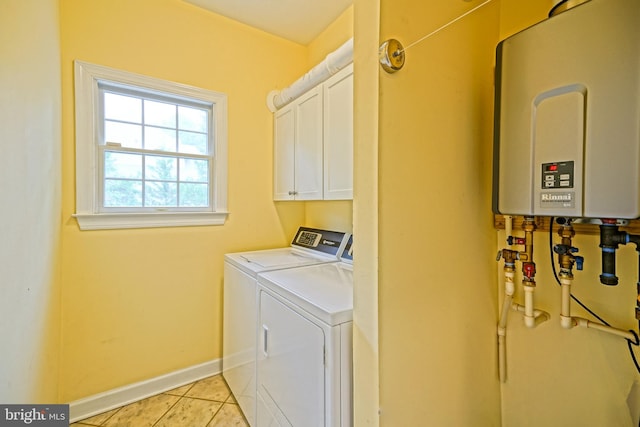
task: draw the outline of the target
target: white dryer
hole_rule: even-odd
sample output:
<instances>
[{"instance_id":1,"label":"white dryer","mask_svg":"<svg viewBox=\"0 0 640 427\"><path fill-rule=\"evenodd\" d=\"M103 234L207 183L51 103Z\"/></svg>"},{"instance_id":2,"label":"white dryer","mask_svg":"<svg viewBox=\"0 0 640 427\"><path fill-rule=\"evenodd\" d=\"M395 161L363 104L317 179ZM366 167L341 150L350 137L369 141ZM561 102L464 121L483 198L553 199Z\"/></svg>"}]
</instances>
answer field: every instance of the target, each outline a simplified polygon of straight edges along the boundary
<instances>
[{"instance_id":1,"label":"white dryer","mask_svg":"<svg viewBox=\"0 0 640 427\"><path fill-rule=\"evenodd\" d=\"M351 427L353 423L352 406L352 324L353 302L352 239L350 238L340 262L262 273L258 275L259 330L257 368L257 426Z\"/></svg>"},{"instance_id":2,"label":"white dryer","mask_svg":"<svg viewBox=\"0 0 640 427\"><path fill-rule=\"evenodd\" d=\"M300 227L289 247L247 252L225 254L224 275L223 346L223 356L222 365L223 375L251 427L256 425L256 361L257 323L257 277L258 273L274 270L326 263L337 263L348 239L347 233Z\"/></svg>"}]
</instances>

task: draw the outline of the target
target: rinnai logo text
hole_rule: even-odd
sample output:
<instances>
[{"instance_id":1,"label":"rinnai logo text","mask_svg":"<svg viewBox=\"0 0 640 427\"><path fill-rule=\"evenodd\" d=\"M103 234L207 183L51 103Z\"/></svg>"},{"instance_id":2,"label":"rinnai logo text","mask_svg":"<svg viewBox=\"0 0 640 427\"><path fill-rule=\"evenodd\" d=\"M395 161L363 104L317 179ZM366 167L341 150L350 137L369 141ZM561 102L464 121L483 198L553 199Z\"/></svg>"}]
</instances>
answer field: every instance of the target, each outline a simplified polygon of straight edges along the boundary
<instances>
[{"instance_id":1,"label":"rinnai logo text","mask_svg":"<svg viewBox=\"0 0 640 427\"><path fill-rule=\"evenodd\" d=\"M551 208L570 209L575 208L575 198L573 192L549 192L545 193L540 193L540 207L545 208Z\"/></svg>"},{"instance_id":2,"label":"rinnai logo text","mask_svg":"<svg viewBox=\"0 0 640 427\"><path fill-rule=\"evenodd\" d=\"M542 194L541 195L541 201L546 202L568 202L572 201L572 194L570 193L560 194L544 193Z\"/></svg>"},{"instance_id":3,"label":"rinnai logo text","mask_svg":"<svg viewBox=\"0 0 640 427\"><path fill-rule=\"evenodd\" d=\"M0 427L9 426L19 426L30 425L42 427L60 427L69 425L69 405L0 405Z\"/></svg>"}]
</instances>

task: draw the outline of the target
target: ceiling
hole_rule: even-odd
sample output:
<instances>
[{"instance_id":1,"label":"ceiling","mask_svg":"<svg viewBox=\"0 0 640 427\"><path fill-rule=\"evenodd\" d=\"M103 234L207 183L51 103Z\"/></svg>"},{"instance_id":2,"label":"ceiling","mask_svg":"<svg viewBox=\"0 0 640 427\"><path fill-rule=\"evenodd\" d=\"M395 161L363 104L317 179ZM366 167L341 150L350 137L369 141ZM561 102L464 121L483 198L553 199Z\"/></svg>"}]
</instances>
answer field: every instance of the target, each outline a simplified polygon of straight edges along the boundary
<instances>
[{"instance_id":1,"label":"ceiling","mask_svg":"<svg viewBox=\"0 0 640 427\"><path fill-rule=\"evenodd\" d=\"M352 4L352 0L184 0L184 1L272 34L306 46Z\"/></svg>"}]
</instances>

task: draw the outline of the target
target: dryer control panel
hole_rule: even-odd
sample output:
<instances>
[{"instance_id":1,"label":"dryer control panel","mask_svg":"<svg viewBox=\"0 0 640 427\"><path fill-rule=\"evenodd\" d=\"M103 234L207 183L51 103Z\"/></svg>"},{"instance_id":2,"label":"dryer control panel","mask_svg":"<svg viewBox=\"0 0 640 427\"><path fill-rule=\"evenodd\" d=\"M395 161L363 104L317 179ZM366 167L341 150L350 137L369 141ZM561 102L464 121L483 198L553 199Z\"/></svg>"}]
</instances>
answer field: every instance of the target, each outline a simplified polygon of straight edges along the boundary
<instances>
[{"instance_id":1,"label":"dryer control panel","mask_svg":"<svg viewBox=\"0 0 640 427\"><path fill-rule=\"evenodd\" d=\"M341 257L341 261L349 263L353 263L353 236L349 236L349 238L343 252L342 253Z\"/></svg>"}]
</instances>

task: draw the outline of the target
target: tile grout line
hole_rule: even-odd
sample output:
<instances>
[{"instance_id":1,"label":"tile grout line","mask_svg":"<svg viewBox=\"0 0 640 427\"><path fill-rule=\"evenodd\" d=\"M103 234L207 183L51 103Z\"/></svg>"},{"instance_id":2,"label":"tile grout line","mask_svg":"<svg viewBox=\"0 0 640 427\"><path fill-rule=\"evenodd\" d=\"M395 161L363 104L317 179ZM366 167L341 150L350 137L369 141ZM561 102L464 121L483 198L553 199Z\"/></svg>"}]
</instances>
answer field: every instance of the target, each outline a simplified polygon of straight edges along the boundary
<instances>
[{"instance_id":1,"label":"tile grout line","mask_svg":"<svg viewBox=\"0 0 640 427\"><path fill-rule=\"evenodd\" d=\"M217 410L211 418L203 427L206 427L210 425L211 423L215 418L218 414L222 408L224 404L224 401L218 408Z\"/></svg>"},{"instance_id":2,"label":"tile grout line","mask_svg":"<svg viewBox=\"0 0 640 427\"><path fill-rule=\"evenodd\" d=\"M208 402L219 403L220 405L214 414L207 422L203 427L208 426L211 422L217 415L225 404L229 397L225 401L221 401L213 399L200 398L200 397L187 396L188 391L183 395L179 396L179 395L173 395L180 398L164 413L159 417L157 421L155 421L152 427L156 426L169 412L183 400L187 400L188 399L201 401Z\"/></svg>"},{"instance_id":3,"label":"tile grout line","mask_svg":"<svg viewBox=\"0 0 640 427\"><path fill-rule=\"evenodd\" d=\"M169 394L165 392L166 393L160 393L170 396L174 396L179 397L174 404L169 407L152 425L152 427L156 426L174 407L178 405L178 404L185 396L194 386L197 382L192 382L194 383L191 383L189 388L181 395Z\"/></svg>"},{"instance_id":4,"label":"tile grout line","mask_svg":"<svg viewBox=\"0 0 640 427\"><path fill-rule=\"evenodd\" d=\"M189 387L182 393L171 393L172 390L162 392L154 396L163 395L177 397L179 398L150 426L154 427L157 426L164 417L177 407L177 405L184 400L188 399L215 403L220 405L219 406L213 415L203 427L208 426L218 416L225 405L233 405L239 408L239 405L235 399L226 382L223 377L224 383L227 389L228 395L222 399L209 398L196 396L189 396L187 395L202 379L186 385ZM117 415L118 413L131 404L116 408L110 416L98 424L85 424L82 419L77 422L81 425L100 427L106 427L111 419ZM246 419L243 413L240 412L241 416L246 424ZM232 397L234 401L231 401Z\"/></svg>"},{"instance_id":5,"label":"tile grout line","mask_svg":"<svg viewBox=\"0 0 640 427\"><path fill-rule=\"evenodd\" d=\"M227 389L229 389L229 394L221 404L216 411L213 416L207 423L204 427L208 427L211 423L219 413L230 398L233 395L230 390L226 381L224 381L225 385L226 385ZM215 401L218 402L220 401Z\"/></svg>"},{"instance_id":6,"label":"tile grout line","mask_svg":"<svg viewBox=\"0 0 640 427\"><path fill-rule=\"evenodd\" d=\"M121 406L108 417L99 425L101 426L105 426L108 421L119 412L121 411L121 409L125 406Z\"/></svg>"},{"instance_id":7,"label":"tile grout line","mask_svg":"<svg viewBox=\"0 0 640 427\"><path fill-rule=\"evenodd\" d=\"M92 426L101 427L105 426L108 421L124 407L125 406L123 406L118 408L115 410L111 410L114 412L113 413L99 424L88 423L84 423L84 420L82 420L78 421L78 423L87 425ZM97 414L96 416L100 415L101 414ZM94 418L92 417L91 417L87 419Z\"/></svg>"},{"instance_id":8,"label":"tile grout line","mask_svg":"<svg viewBox=\"0 0 640 427\"><path fill-rule=\"evenodd\" d=\"M178 397L178 398L175 403L168 408L152 425L152 427L157 425L160 421L161 420L182 400L184 396L180 396L170 395L168 396L173 396Z\"/></svg>"}]
</instances>

